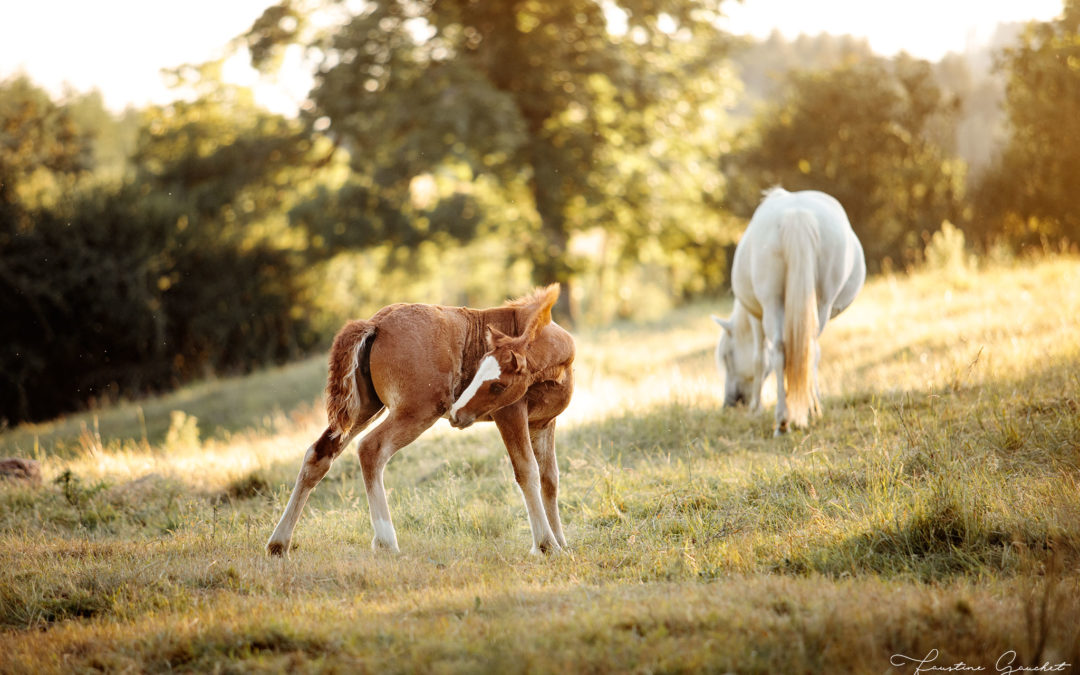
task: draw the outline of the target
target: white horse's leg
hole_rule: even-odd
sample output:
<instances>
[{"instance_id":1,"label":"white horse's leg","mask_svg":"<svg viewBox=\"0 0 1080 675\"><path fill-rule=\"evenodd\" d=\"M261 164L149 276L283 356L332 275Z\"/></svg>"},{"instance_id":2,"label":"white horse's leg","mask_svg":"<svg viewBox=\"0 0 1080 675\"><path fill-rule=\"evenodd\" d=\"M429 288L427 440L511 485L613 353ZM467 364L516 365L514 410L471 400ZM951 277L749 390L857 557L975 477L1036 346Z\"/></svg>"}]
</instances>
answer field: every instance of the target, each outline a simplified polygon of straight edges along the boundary
<instances>
[{"instance_id":1,"label":"white horse's leg","mask_svg":"<svg viewBox=\"0 0 1080 675\"><path fill-rule=\"evenodd\" d=\"M762 410L762 389L771 367L768 355L766 341L762 322L751 316L749 317L754 345L755 377L749 405L750 413L756 414Z\"/></svg>"},{"instance_id":2,"label":"white horse's leg","mask_svg":"<svg viewBox=\"0 0 1080 675\"><path fill-rule=\"evenodd\" d=\"M774 437L787 433L789 424L785 390L784 367L785 361L782 342L777 341L774 345L771 352L775 366L774 370L776 378L777 400L775 414L775 420Z\"/></svg>"},{"instance_id":3,"label":"white horse's leg","mask_svg":"<svg viewBox=\"0 0 1080 675\"><path fill-rule=\"evenodd\" d=\"M821 352L819 341L815 338L813 342L814 351L814 355L812 375L812 383L810 407L810 415L814 417L820 417L822 413L822 409L820 395L820 389L818 375Z\"/></svg>"},{"instance_id":4,"label":"white horse's leg","mask_svg":"<svg viewBox=\"0 0 1080 675\"><path fill-rule=\"evenodd\" d=\"M784 372L785 363L783 335L784 311L782 305L773 305L764 307L762 320L769 357L769 365L773 368L776 378L777 399L775 414L776 425L774 431L774 435L780 435L788 431L788 413L786 403Z\"/></svg>"},{"instance_id":5,"label":"white horse's leg","mask_svg":"<svg viewBox=\"0 0 1080 675\"><path fill-rule=\"evenodd\" d=\"M825 302L819 308L819 313L818 332L813 342L814 350L812 393L810 412L812 416L819 417L822 415L822 411L820 387L818 377L821 351L819 339L825 328L827 321L832 318L834 305L832 302Z\"/></svg>"}]
</instances>

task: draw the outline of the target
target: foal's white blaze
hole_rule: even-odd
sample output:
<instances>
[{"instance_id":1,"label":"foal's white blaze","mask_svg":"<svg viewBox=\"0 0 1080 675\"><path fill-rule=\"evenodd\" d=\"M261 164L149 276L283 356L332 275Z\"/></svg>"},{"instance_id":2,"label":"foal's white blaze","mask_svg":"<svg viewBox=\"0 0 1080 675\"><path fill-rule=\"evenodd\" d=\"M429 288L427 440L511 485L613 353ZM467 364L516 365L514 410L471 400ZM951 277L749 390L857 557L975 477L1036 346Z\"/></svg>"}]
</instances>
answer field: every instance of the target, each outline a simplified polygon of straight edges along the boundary
<instances>
[{"instance_id":1,"label":"foal's white blaze","mask_svg":"<svg viewBox=\"0 0 1080 675\"><path fill-rule=\"evenodd\" d=\"M460 397L452 406L448 414L449 419L453 419L459 411L465 407L476 394L484 383L489 381L498 379L501 375L501 369L498 362L494 356L488 355L481 363L472 381Z\"/></svg>"}]
</instances>

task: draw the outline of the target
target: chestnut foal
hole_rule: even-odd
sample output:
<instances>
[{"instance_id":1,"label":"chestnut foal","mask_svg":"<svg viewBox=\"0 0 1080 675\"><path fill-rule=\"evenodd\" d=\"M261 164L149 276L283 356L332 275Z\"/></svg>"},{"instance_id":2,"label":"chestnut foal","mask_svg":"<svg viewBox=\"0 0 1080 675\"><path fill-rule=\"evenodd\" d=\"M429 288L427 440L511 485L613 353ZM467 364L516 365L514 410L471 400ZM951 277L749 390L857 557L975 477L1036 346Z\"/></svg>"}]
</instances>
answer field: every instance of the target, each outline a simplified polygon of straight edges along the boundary
<instances>
[{"instance_id":1,"label":"chestnut foal","mask_svg":"<svg viewBox=\"0 0 1080 675\"><path fill-rule=\"evenodd\" d=\"M481 310L420 304L397 304L385 307L368 320L349 321L338 333L331 348L326 399L329 426L306 452L290 500L266 547L269 555L287 554L293 530L311 491L326 474L335 458L385 407L388 416L360 440L358 449L374 533L372 547L399 551L383 484L383 470L391 457L445 415L455 428L463 429L478 421L494 421L504 442L527 509L533 540L532 553L557 551L566 546L557 505L559 475L554 442L555 418L568 406L573 388L574 341L569 334L551 320L551 309L560 294L557 283L500 307Z\"/></svg>"}]
</instances>

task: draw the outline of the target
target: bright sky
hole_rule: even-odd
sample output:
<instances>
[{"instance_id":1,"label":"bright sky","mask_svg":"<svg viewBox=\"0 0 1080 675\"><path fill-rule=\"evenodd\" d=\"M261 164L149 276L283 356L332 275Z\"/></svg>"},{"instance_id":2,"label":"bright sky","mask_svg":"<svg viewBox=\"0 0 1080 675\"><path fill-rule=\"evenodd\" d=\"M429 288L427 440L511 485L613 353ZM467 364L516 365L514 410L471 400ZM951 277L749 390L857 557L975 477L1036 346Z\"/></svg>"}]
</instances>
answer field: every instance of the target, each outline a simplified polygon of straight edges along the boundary
<instances>
[{"instance_id":1,"label":"bright sky","mask_svg":"<svg viewBox=\"0 0 1080 675\"><path fill-rule=\"evenodd\" d=\"M725 8L729 18L726 28L733 32L765 37L775 29L791 39L801 33L812 35L822 33L867 37L874 52L889 56L903 50L914 56L935 61L949 52L963 52L967 47L987 43L999 23L1034 20L1047 21L1062 14L1064 0L908 0L884 2L873 0L744 0L740 3L728 3Z\"/></svg>"},{"instance_id":2,"label":"bright sky","mask_svg":"<svg viewBox=\"0 0 1080 675\"><path fill-rule=\"evenodd\" d=\"M0 8L0 80L24 71L37 84L59 95L67 82L77 91L100 90L108 107L119 111L129 104L163 103L176 98L165 85L160 69L218 59L226 54L229 41L246 31L266 8L277 0L44 0L10 0ZM259 102L283 112L295 112L298 101L289 101L282 87L268 87L259 92ZM255 84L256 75L238 59L225 70L225 78L237 84Z\"/></svg>"},{"instance_id":3,"label":"bright sky","mask_svg":"<svg viewBox=\"0 0 1080 675\"><path fill-rule=\"evenodd\" d=\"M246 30L272 0L13 0L0 9L0 80L24 71L34 82L59 95L66 83L78 91L101 90L109 107L117 111L129 104L161 103L175 98L165 86L159 69L221 58L229 41ZM888 56L902 49L916 56L936 60L949 51L962 51L969 45L987 41L998 22L1051 19L1061 12L1063 0L907 0L883 3L870 0L745 0L727 3L726 30L765 37L775 28L788 37L825 32L867 37L873 49ZM257 89L257 101L280 112L294 112L309 80L301 76L292 78L292 85L264 86ZM254 84L257 78L237 59L226 71L226 78L240 84Z\"/></svg>"}]
</instances>

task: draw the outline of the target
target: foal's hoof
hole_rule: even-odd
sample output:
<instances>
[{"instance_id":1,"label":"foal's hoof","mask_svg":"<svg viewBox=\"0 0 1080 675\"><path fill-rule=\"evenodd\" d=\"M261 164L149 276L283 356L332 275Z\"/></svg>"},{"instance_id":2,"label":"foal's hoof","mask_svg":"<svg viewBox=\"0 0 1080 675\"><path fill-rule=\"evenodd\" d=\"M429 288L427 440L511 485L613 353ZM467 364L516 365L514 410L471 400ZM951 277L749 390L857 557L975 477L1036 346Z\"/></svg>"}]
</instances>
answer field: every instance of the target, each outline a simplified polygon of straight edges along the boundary
<instances>
[{"instance_id":1,"label":"foal's hoof","mask_svg":"<svg viewBox=\"0 0 1080 675\"><path fill-rule=\"evenodd\" d=\"M531 555L537 556L542 554L545 555L556 555L562 552L562 549L558 543L554 541L542 542L533 546L530 552Z\"/></svg>"},{"instance_id":2,"label":"foal's hoof","mask_svg":"<svg viewBox=\"0 0 1080 675\"><path fill-rule=\"evenodd\" d=\"M288 543L279 541L269 541L266 546L267 554L273 557L284 557L288 550Z\"/></svg>"},{"instance_id":3,"label":"foal's hoof","mask_svg":"<svg viewBox=\"0 0 1080 675\"><path fill-rule=\"evenodd\" d=\"M373 551L382 551L394 554L399 554L400 551L396 543L388 543L380 539L376 535L371 542L371 547Z\"/></svg>"}]
</instances>

